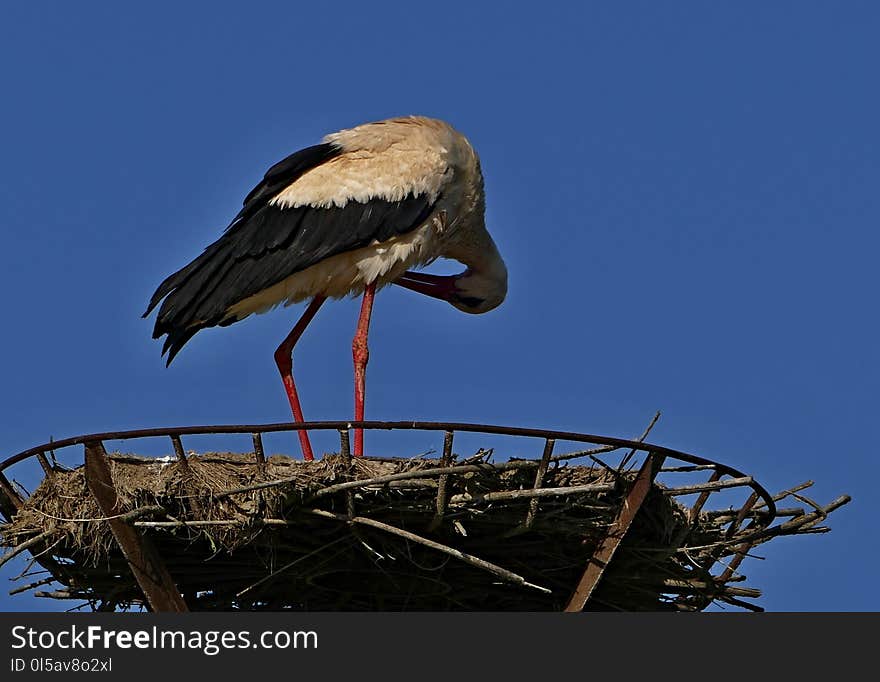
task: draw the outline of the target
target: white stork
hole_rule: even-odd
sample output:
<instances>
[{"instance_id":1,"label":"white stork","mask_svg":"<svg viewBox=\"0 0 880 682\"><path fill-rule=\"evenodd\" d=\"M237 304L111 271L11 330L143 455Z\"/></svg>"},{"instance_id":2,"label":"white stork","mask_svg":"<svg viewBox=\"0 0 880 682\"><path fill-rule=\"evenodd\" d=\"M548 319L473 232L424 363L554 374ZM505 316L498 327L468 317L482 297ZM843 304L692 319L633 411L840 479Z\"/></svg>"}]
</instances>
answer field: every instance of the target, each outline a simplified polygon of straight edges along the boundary
<instances>
[{"instance_id":1,"label":"white stork","mask_svg":"<svg viewBox=\"0 0 880 682\"><path fill-rule=\"evenodd\" d=\"M152 337L166 336L163 349L169 364L186 342L202 328L228 325L281 304L288 305L311 298L307 309L274 354L296 423L304 420L292 373L292 350L325 299L360 295L364 296L352 346L355 378L355 421L363 420L368 329L375 292L390 282L444 301L467 313L484 313L500 305L507 293L507 269L485 225L483 181L478 156L465 137L443 121L414 116L369 123L327 135L321 144L302 149L271 167L257 186L245 198L243 207L222 235L197 258L164 281L153 295L144 318L161 302ZM439 257L455 259L468 267L458 275L440 276L413 272L409 269L427 264ZM304 457L312 461L313 453L306 431L298 431ZM363 432L356 429L354 455L363 455Z\"/></svg>"}]
</instances>

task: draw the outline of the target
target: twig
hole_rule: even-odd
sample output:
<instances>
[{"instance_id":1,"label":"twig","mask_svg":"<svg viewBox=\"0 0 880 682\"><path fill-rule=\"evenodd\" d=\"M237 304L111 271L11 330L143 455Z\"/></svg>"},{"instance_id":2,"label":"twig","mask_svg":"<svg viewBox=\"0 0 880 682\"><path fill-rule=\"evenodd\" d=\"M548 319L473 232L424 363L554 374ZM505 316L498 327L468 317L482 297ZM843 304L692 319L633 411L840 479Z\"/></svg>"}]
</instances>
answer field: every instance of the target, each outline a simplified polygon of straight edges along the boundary
<instances>
[{"instance_id":1,"label":"twig","mask_svg":"<svg viewBox=\"0 0 880 682\"><path fill-rule=\"evenodd\" d=\"M563 461L594 455L611 452L621 449L621 446L603 445L588 449L572 452L554 456L550 460L554 462Z\"/></svg>"},{"instance_id":2,"label":"twig","mask_svg":"<svg viewBox=\"0 0 880 682\"><path fill-rule=\"evenodd\" d=\"M327 518L369 526L401 537L447 554L467 563L490 572L506 581L543 592L552 595L552 590L528 582L521 576L497 565L450 547L388 524L364 517L354 517L350 519L344 515L334 513L318 509L303 509L304 512Z\"/></svg>"},{"instance_id":3,"label":"twig","mask_svg":"<svg viewBox=\"0 0 880 682\"><path fill-rule=\"evenodd\" d=\"M446 511L448 501L447 496L447 486L449 475L445 474L440 476L437 482L437 494L435 502L435 513L427 529L430 533L435 530L442 524L443 517ZM454 434L451 430L444 433L444 441L443 452L441 460L441 466L449 466L453 459L453 454L452 450Z\"/></svg>"},{"instance_id":4,"label":"twig","mask_svg":"<svg viewBox=\"0 0 880 682\"><path fill-rule=\"evenodd\" d=\"M269 574L236 594L236 597L240 597L262 584L299 563L345 540L350 540L349 536L342 536L302 556Z\"/></svg>"},{"instance_id":5,"label":"twig","mask_svg":"<svg viewBox=\"0 0 880 682\"><path fill-rule=\"evenodd\" d=\"M67 522L78 522L82 523L97 522L119 519L125 521L129 521L153 513L166 513L164 508L156 505L138 508L134 510L111 516L88 518L66 518L54 516L35 507L31 509L44 516L58 521Z\"/></svg>"},{"instance_id":6,"label":"twig","mask_svg":"<svg viewBox=\"0 0 880 682\"><path fill-rule=\"evenodd\" d=\"M82 593L77 593L75 594L66 590L57 590L48 592L40 591L36 591L33 596L39 598L49 598L62 600L73 599L87 599L89 595Z\"/></svg>"},{"instance_id":7,"label":"twig","mask_svg":"<svg viewBox=\"0 0 880 682\"><path fill-rule=\"evenodd\" d=\"M294 526L298 524L281 519L253 519L241 520L231 519L229 520L199 520L187 521L183 520L165 521L136 521L132 524L136 527L157 528L192 527L221 526L230 526L251 524L258 525L289 526Z\"/></svg>"},{"instance_id":8,"label":"twig","mask_svg":"<svg viewBox=\"0 0 880 682\"><path fill-rule=\"evenodd\" d=\"M511 491L491 492L483 494L473 495L465 493L453 496L450 500L450 504L458 504L470 502L489 502L518 499L560 496L590 492L609 492L615 490L616 485L612 483L603 484L588 484L577 486L529 489Z\"/></svg>"},{"instance_id":9,"label":"twig","mask_svg":"<svg viewBox=\"0 0 880 682\"><path fill-rule=\"evenodd\" d=\"M620 472L609 465L591 453L589 456L592 461L593 461L616 478L620 477Z\"/></svg>"},{"instance_id":10,"label":"twig","mask_svg":"<svg viewBox=\"0 0 880 682\"><path fill-rule=\"evenodd\" d=\"M555 445L555 439L547 439L542 454L541 461L535 474L535 479L533 485L533 489L538 489L543 487L543 480L549 465L550 458ZM538 510L539 504L538 496L534 496L530 501L528 511L525 519L521 526L524 529L530 529L533 524Z\"/></svg>"},{"instance_id":11,"label":"twig","mask_svg":"<svg viewBox=\"0 0 880 682\"><path fill-rule=\"evenodd\" d=\"M699 590L705 593L716 593L737 596L754 598L758 598L762 596L761 590L753 588L735 587L716 584L713 582L709 582L697 580L665 579L661 582L664 590L674 591L683 590Z\"/></svg>"},{"instance_id":12,"label":"twig","mask_svg":"<svg viewBox=\"0 0 880 682\"><path fill-rule=\"evenodd\" d=\"M663 494L673 496L678 496L742 486L751 485L754 479L750 476L732 478L727 480L703 483L673 488L663 488L660 490Z\"/></svg>"},{"instance_id":13,"label":"twig","mask_svg":"<svg viewBox=\"0 0 880 682\"><path fill-rule=\"evenodd\" d=\"M50 552L56 547L65 539L63 535L56 539L53 543L49 545L44 549L36 553L32 553L32 558L34 562L38 561L40 557L44 556Z\"/></svg>"},{"instance_id":14,"label":"twig","mask_svg":"<svg viewBox=\"0 0 880 682\"><path fill-rule=\"evenodd\" d=\"M323 488L315 492L311 497L309 501L350 489L379 485L399 480L436 477L446 474L459 474L492 470L503 470L538 467L539 461L533 460L515 460L509 462L497 464L462 464L446 467L437 467L421 469L364 479L348 481Z\"/></svg>"},{"instance_id":15,"label":"twig","mask_svg":"<svg viewBox=\"0 0 880 682\"><path fill-rule=\"evenodd\" d=\"M494 448L485 449L480 447L475 454L462 460L461 464L472 464L480 462L484 463L488 463L488 459L492 457L494 453Z\"/></svg>"},{"instance_id":16,"label":"twig","mask_svg":"<svg viewBox=\"0 0 880 682\"><path fill-rule=\"evenodd\" d=\"M552 457L551 461L562 461L611 452L621 449L621 446L607 445L603 445L592 448L563 454ZM643 442L659 419L661 413L658 411L651 420L642 435L638 438L638 442Z\"/></svg>"},{"instance_id":17,"label":"twig","mask_svg":"<svg viewBox=\"0 0 880 682\"><path fill-rule=\"evenodd\" d=\"M645 430L637 440L637 442L643 442L647 437L654 426L658 421L661 415L660 411L657 411L649 423ZM618 471L622 471L630 460L638 450L632 448L629 453L624 457L618 467Z\"/></svg>"},{"instance_id":18,"label":"twig","mask_svg":"<svg viewBox=\"0 0 880 682\"><path fill-rule=\"evenodd\" d=\"M702 465L686 465L663 467L659 471L663 473L669 473L673 472L678 473L687 473L708 470L715 470L717 465L713 464L704 464Z\"/></svg>"},{"instance_id":19,"label":"twig","mask_svg":"<svg viewBox=\"0 0 880 682\"><path fill-rule=\"evenodd\" d=\"M775 502L780 500L802 490L810 487L815 484L813 480L808 480L798 485L778 493L771 498ZM753 507L753 510L758 510L766 506L766 502L763 501Z\"/></svg>"},{"instance_id":20,"label":"twig","mask_svg":"<svg viewBox=\"0 0 880 682\"><path fill-rule=\"evenodd\" d=\"M799 535L806 534L822 534L827 533L831 531L831 526L817 526L807 525L807 526L800 528L795 533Z\"/></svg>"},{"instance_id":21,"label":"twig","mask_svg":"<svg viewBox=\"0 0 880 682\"><path fill-rule=\"evenodd\" d=\"M736 517L738 513L737 510L731 509L725 510L712 510L703 512L703 516L708 519L712 519L720 522L729 517ZM776 517L795 517L804 515L806 513L804 509L799 507L793 507L791 508L780 508L776 510ZM753 517L766 516L768 511L756 510L754 508L747 513L746 517Z\"/></svg>"},{"instance_id":22,"label":"twig","mask_svg":"<svg viewBox=\"0 0 880 682\"><path fill-rule=\"evenodd\" d=\"M23 493L23 499L27 499L30 497L30 493L24 485L17 480L13 479L11 483L15 487L19 488L20 493Z\"/></svg>"},{"instance_id":23,"label":"twig","mask_svg":"<svg viewBox=\"0 0 880 682\"><path fill-rule=\"evenodd\" d=\"M32 557L20 574L10 579L13 582L20 580L26 577L34 576L43 573L48 573L49 570L41 566L41 570L38 570L31 572L31 569L38 560L32 555ZM55 546L61 539L48 548L50 549Z\"/></svg>"},{"instance_id":24,"label":"twig","mask_svg":"<svg viewBox=\"0 0 880 682\"><path fill-rule=\"evenodd\" d=\"M55 582L57 579L53 576L52 576L15 588L9 591L9 596L25 592L39 586Z\"/></svg>"},{"instance_id":25,"label":"twig","mask_svg":"<svg viewBox=\"0 0 880 682\"><path fill-rule=\"evenodd\" d=\"M795 493L791 493L791 496L812 507L819 515L819 516L814 523L818 523L826 518L827 514L821 506L809 497Z\"/></svg>"},{"instance_id":26,"label":"twig","mask_svg":"<svg viewBox=\"0 0 880 682\"><path fill-rule=\"evenodd\" d=\"M718 596L718 599L730 604L753 612L762 613L764 612L764 608L750 603L725 594Z\"/></svg>"},{"instance_id":27,"label":"twig","mask_svg":"<svg viewBox=\"0 0 880 682\"><path fill-rule=\"evenodd\" d=\"M723 546L736 545L747 543L756 544L778 536L795 534L801 531L802 527L820 519L820 512L810 512L774 527L744 533L729 539L705 545L681 548L677 551L701 551ZM852 498L848 495L842 495L821 509L825 516L838 508L848 503Z\"/></svg>"},{"instance_id":28,"label":"twig","mask_svg":"<svg viewBox=\"0 0 880 682\"><path fill-rule=\"evenodd\" d=\"M47 530L25 541L14 547L11 551L0 557L0 566L6 563L17 555L47 539L53 534L54 530Z\"/></svg>"}]
</instances>

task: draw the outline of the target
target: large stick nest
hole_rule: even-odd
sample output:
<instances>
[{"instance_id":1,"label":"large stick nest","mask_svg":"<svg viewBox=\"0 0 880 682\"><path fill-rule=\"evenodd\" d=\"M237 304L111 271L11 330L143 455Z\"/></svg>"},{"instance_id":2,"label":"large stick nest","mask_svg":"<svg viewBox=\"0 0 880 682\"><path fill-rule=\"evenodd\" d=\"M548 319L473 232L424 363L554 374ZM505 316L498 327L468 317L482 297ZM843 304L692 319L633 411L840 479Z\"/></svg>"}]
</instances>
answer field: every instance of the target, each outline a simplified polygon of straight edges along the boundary
<instances>
[{"instance_id":1,"label":"large stick nest","mask_svg":"<svg viewBox=\"0 0 880 682\"><path fill-rule=\"evenodd\" d=\"M115 453L108 457L121 511L154 544L191 610L560 610L565 606L593 553L615 519L635 474L600 466L550 466L540 486L567 490L543 496L532 497L537 461L527 460L490 464L487 453L446 465L435 459L353 459L332 454L312 463L277 455L257 464L253 454L191 454L186 461L153 459ZM656 482L592 597L587 608L633 610L700 610L716 599L737 603L740 596L759 596L759 591L736 587L712 579L707 569L734 543L725 533L731 514L703 514L691 525L686 510ZM103 610L142 605L143 595L87 486L83 469L56 469L46 477L3 531L3 545L17 547L39 538L30 551L50 559L53 574L65 587L46 596L82 599ZM458 467L453 476L431 473L450 464ZM383 479L347 488L339 483Z\"/></svg>"}]
</instances>

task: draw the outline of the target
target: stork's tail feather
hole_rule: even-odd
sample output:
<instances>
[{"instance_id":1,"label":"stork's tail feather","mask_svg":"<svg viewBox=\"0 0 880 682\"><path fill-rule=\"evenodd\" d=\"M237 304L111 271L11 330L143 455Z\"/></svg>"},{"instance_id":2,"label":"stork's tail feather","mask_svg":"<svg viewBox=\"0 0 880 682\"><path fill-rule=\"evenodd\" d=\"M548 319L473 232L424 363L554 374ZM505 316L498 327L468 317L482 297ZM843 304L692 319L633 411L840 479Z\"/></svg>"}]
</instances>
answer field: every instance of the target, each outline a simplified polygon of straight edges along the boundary
<instances>
[{"instance_id":1,"label":"stork's tail feather","mask_svg":"<svg viewBox=\"0 0 880 682\"><path fill-rule=\"evenodd\" d=\"M143 317L147 317L160 303L152 336L155 340L167 334L161 354L168 353L167 365L171 362L185 343L200 330L222 323L226 319L224 302L210 298L224 276L229 263L226 250L220 241L211 245L194 261L165 279L153 295Z\"/></svg>"},{"instance_id":2,"label":"stork's tail feather","mask_svg":"<svg viewBox=\"0 0 880 682\"><path fill-rule=\"evenodd\" d=\"M159 286L153 295L145 312L141 317L146 318L159 303L166 296L173 290L185 282L193 272L199 265L199 260L197 259L187 266L167 277Z\"/></svg>"},{"instance_id":3,"label":"stork's tail feather","mask_svg":"<svg viewBox=\"0 0 880 682\"><path fill-rule=\"evenodd\" d=\"M217 324L221 320L200 321L182 313L187 310L186 302L194 300L194 292L196 296L202 288L192 281L192 275L197 275L200 263L196 261L166 279L160 286L152 297L144 316L148 316L158 304L162 302L157 315L152 335L155 340L167 334L162 349L162 355L168 354L166 364L168 366L183 346L200 330Z\"/></svg>"},{"instance_id":4,"label":"stork's tail feather","mask_svg":"<svg viewBox=\"0 0 880 682\"><path fill-rule=\"evenodd\" d=\"M167 336L164 342L162 350L162 355L168 354L165 367L169 366L174 358L181 349L203 326L197 326L186 329L176 329L165 332ZM162 335L154 333L154 339Z\"/></svg>"}]
</instances>

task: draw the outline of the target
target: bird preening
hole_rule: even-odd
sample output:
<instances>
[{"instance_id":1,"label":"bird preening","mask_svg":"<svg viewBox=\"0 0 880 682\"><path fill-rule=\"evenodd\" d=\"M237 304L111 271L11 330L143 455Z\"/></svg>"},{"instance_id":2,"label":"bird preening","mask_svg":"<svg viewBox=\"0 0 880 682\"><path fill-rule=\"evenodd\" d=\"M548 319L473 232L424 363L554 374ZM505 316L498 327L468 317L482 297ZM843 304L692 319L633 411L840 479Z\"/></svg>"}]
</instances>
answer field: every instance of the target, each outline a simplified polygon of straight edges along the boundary
<instances>
[{"instance_id":1,"label":"bird preening","mask_svg":"<svg viewBox=\"0 0 880 682\"><path fill-rule=\"evenodd\" d=\"M478 157L467 139L442 120L412 116L369 123L327 135L320 144L297 151L268 169L262 181L245 197L243 207L221 237L188 265L166 278L152 296L145 317L160 303L152 338L166 336L163 348L169 363L192 336L206 327L227 326L250 315L310 299L306 310L274 353L295 422L305 421L291 370L293 347L326 299L362 295L363 299L352 345L354 365L355 421L363 421L369 325L375 292L390 283L445 301L467 313L485 313L503 302L507 289L507 269L485 225L483 180ZM461 274L442 276L411 271L438 258L455 259L467 267ZM304 429L298 433L305 460L314 459L308 435ZM363 432L356 429L354 455L363 455Z\"/></svg>"}]
</instances>

